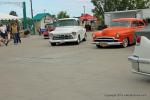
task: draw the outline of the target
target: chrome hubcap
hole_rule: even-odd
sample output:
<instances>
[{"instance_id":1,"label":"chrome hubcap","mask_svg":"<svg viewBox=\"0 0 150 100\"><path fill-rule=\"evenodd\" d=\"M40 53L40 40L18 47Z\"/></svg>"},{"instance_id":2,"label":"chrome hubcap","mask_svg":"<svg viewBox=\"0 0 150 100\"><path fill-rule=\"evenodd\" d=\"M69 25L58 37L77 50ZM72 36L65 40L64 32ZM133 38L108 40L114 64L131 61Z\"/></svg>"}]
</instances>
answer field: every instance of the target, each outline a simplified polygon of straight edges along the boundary
<instances>
[{"instance_id":1,"label":"chrome hubcap","mask_svg":"<svg viewBox=\"0 0 150 100\"><path fill-rule=\"evenodd\" d=\"M126 37L123 42L123 47L127 47L128 45L128 39Z\"/></svg>"}]
</instances>

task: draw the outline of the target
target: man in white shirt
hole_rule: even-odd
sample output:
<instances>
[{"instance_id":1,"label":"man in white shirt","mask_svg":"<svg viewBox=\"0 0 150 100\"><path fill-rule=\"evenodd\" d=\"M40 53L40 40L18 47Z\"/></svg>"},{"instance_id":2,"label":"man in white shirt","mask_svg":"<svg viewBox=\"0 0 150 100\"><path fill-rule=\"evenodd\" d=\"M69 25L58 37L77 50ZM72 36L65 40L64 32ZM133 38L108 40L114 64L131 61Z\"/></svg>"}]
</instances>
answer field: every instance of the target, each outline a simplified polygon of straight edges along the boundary
<instances>
[{"instance_id":1,"label":"man in white shirt","mask_svg":"<svg viewBox=\"0 0 150 100\"><path fill-rule=\"evenodd\" d=\"M4 25L0 24L0 42L5 44L7 47L8 42L7 37L7 29L6 25ZM1 44L0 43L0 45L1 45Z\"/></svg>"}]
</instances>

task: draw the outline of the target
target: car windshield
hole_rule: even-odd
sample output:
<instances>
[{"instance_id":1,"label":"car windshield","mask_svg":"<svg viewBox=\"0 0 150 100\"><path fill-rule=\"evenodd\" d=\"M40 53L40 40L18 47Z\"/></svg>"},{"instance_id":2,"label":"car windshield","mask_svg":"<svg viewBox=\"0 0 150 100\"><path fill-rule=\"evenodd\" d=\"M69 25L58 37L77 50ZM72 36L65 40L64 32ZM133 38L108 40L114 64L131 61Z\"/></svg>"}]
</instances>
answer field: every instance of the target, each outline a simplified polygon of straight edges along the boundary
<instances>
[{"instance_id":1,"label":"car windshield","mask_svg":"<svg viewBox=\"0 0 150 100\"><path fill-rule=\"evenodd\" d=\"M52 27L55 26L51 23L52 24L47 24L44 26L48 27Z\"/></svg>"},{"instance_id":2,"label":"car windshield","mask_svg":"<svg viewBox=\"0 0 150 100\"><path fill-rule=\"evenodd\" d=\"M114 21L112 22L111 22L110 26L112 27L113 26L117 26L130 27L131 26L129 21Z\"/></svg>"},{"instance_id":3,"label":"car windshield","mask_svg":"<svg viewBox=\"0 0 150 100\"><path fill-rule=\"evenodd\" d=\"M56 22L55 23L56 28L57 27L66 26L78 26L78 22L76 20L72 19L68 19L66 20L59 20Z\"/></svg>"}]
</instances>

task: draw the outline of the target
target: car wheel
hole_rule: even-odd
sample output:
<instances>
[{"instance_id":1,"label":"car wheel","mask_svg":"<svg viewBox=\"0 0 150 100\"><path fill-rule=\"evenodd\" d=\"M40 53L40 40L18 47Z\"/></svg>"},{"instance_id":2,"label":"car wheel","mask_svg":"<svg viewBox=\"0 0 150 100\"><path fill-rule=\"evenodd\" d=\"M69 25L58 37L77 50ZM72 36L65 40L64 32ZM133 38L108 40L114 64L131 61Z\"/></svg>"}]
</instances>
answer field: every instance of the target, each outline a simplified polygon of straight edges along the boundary
<instances>
[{"instance_id":1,"label":"car wheel","mask_svg":"<svg viewBox=\"0 0 150 100\"><path fill-rule=\"evenodd\" d=\"M87 34L85 33L83 40L84 41L88 40L87 39Z\"/></svg>"},{"instance_id":2,"label":"car wheel","mask_svg":"<svg viewBox=\"0 0 150 100\"><path fill-rule=\"evenodd\" d=\"M76 45L80 44L80 36L79 34L77 41L75 43Z\"/></svg>"},{"instance_id":3,"label":"car wheel","mask_svg":"<svg viewBox=\"0 0 150 100\"><path fill-rule=\"evenodd\" d=\"M123 41L122 45L125 49L127 47L129 43L128 38L125 38Z\"/></svg>"},{"instance_id":4,"label":"car wheel","mask_svg":"<svg viewBox=\"0 0 150 100\"><path fill-rule=\"evenodd\" d=\"M56 43L51 43L51 46L56 46Z\"/></svg>"}]
</instances>

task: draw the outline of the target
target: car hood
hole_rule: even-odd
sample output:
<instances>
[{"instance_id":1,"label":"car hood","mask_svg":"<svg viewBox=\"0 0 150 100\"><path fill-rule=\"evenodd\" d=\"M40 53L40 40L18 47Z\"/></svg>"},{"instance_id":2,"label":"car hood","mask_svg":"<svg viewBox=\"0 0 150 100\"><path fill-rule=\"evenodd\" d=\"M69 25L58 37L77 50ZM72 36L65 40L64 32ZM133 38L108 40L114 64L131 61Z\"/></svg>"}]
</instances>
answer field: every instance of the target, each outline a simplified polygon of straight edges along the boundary
<instances>
[{"instance_id":1,"label":"car hood","mask_svg":"<svg viewBox=\"0 0 150 100\"><path fill-rule=\"evenodd\" d=\"M101 33L102 36L115 36L117 32L118 33L122 33L122 31L127 31L131 28L125 27L111 27L104 29Z\"/></svg>"},{"instance_id":2,"label":"car hood","mask_svg":"<svg viewBox=\"0 0 150 100\"><path fill-rule=\"evenodd\" d=\"M55 30L50 32L51 33L55 34L59 34L68 33L77 32L77 30L78 30L80 26L66 26L62 27L56 27Z\"/></svg>"}]
</instances>

